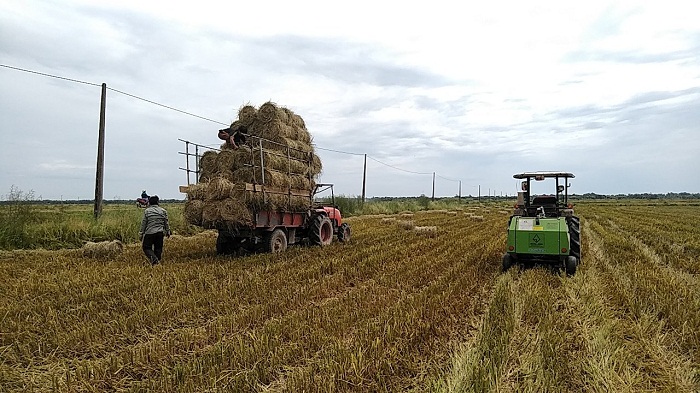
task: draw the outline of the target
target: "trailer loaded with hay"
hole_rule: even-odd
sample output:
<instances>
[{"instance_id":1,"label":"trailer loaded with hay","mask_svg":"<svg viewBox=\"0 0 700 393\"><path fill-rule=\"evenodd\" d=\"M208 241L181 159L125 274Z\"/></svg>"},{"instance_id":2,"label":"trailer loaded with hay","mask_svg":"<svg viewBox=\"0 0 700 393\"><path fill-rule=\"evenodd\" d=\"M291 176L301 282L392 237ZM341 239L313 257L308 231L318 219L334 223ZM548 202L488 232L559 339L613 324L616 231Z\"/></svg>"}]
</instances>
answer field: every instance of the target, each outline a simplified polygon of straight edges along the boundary
<instances>
[{"instance_id":1,"label":"trailer loaded with hay","mask_svg":"<svg viewBox=\"0 0 700 393\"><path fill-rule=\"evenodd\" d=\"M188 194L184 212L186 221L190 224L218 231L216 250L218 254L236 254L259 251L282 252L291 244L310 244L324 246L331 244L334 238L342 242L350 240L350 226L342 221L341 213L335 204L332 184L316 184L322 169L321 161L314 151L311 137L302 118L290 110L268 102L258 108L248 105L242 107L229 129L230 133L242 132L245 142L234 147L227 141L218 149L209 149L197 158L197 183L180 188ZM330 189L331 207L315 203L315 195Z\"/></svg>"}]
</instances>

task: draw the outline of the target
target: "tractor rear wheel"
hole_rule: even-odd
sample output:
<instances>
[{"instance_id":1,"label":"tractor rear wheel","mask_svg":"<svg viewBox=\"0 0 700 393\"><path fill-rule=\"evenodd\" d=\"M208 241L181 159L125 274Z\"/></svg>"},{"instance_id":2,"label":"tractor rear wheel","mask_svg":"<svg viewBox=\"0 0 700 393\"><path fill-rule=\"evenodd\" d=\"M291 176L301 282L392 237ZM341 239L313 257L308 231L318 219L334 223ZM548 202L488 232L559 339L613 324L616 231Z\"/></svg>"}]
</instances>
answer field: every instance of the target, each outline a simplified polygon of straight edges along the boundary
<instances>
[{"instance_id":1,"label":"tractor rear wheel","mask_svg":"<svg viewBox=\"0 0 700 393\"><path fill-rule=\"evenodd\" d=\"M313 218L309 228L309 238L312 244L322 246L326 246L331 244L333 236L333 227L331 221L328 217L322 215L318 215Z\"/></svg>"},{"instance_id":2,"label":"tractor rear wheel","mask_svg":"<svg viewBox=\"0 0 700 393\"><path fill-rule=\"evenodd\" d=\"M287 247L288 243L286 234L282 229L278 228L266 236L265 241L265 251L273 253L280 253L285 251Z\"/></svg>"},{"instance_id":3,"label":"tractor rear wheel","mask_svg":"<svg viewBox=\"0 0 700 393\"><path fill-rule=\"evenodd\" d=\"M505 272L513 265L513 259L511 255L507 253L503 255L502 262L502 271Z\"/></svg>"},{"instance_id":4,"label":"tractor rear wheel","mask_svg":"<svg viewBox=\"0 0 700 393\"><path fill-rule=\"evenodd\" d=\"M570 251L570 255L575 257L579 262L581 259L581 255L580 232L580 222L578 217L572 216L567 221L569 231L570 243L569 247Z\"/></svg>"},{"instance_id":5,"label":"tractor rear wheel","mask_svg":"<svg viewBox=\"0 0 700 393\"><path fill-rule=\"evenodd\" d=\"M578 263L578 259L570 255L570 256L566 257L565 264L566 275L571 276L575 275L577 268Z\"/></svg>"},{"instance_id":6,"label":"tractor rear wheel","mask_svg":"<svg viewBox=\"0 0 700 393\"><path fill-rule=\"evenodd\" d=\"M350 226L346 223L342 223L338 230L338 239L339 241L344 243L349 241L351 237L351 231Z\"/></svg>"}]
</instances>

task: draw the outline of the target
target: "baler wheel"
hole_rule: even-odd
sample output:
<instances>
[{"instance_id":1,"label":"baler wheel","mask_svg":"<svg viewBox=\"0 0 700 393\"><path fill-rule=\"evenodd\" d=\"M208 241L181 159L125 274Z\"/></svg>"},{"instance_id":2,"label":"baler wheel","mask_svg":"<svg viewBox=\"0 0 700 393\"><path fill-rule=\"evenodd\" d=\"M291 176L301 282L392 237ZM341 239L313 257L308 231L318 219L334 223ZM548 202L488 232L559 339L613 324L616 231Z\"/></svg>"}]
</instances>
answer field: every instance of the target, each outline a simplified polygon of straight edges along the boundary
<instances>
[{"instance_id":1,"label":"baler wheel","mask_svg":"<svg viewBox=\"0 0 700 393\"><path fill-rule=\"evenodd\" d=\"M578 259L570 255L570 256L566 257L565 264L565 268L567 276L571 276L575 275L577 268L578 263Z\"/></svg>"},{"instance_id":2,"label":"baler wheel","mask_svg":"<svg viewBox=\"0 0 700 393\"><path fill-rule=\"evenodd\" d=\"M513 265L513 259L511 255L507 253L503 255L502 262L502 271L505 272Z\"/></svg>"}]
</instances>

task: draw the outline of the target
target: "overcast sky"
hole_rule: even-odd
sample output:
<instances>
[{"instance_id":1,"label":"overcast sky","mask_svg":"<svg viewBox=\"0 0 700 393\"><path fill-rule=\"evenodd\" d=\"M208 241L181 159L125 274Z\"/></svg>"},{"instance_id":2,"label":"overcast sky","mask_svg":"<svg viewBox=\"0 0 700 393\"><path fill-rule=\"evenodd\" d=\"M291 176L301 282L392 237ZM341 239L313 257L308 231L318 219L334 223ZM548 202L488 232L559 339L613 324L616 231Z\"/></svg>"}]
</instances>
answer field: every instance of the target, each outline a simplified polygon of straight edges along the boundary
<instances>
[{"instance_id":1,"label":"overcast sky","mask_svg":"<svg viewBox=\"0 0 700 393\"><path fill-rule=\"evenodd\" d=\"M552 170L573 172L572 193L700 192L700 4L694 1L480 2L307 1L221 2L119 1L73 1L1 0L0 5L0 64L106 86L209 119L197 118L109 90L107 94L104 198L137 198L143 188L164 198L184 198L177 186L186 184L184 145L178 138L206 145L218 146L217 129L235 119L242 104L260 105L269 99L302 115L317 147L367 155L367 196L399 196L432 195L432 171L437 173L435 196L457 195L460 179L463 195L482 193L514 194L518 185L511 175L524 171ZM100 87L0 67L0 193L5 200L12 186L46 199L90 199L94 197L100 98ZM318 149L325 168L320 181L336 183L336 194L360 195L364 157Z\"/></svg>"}]
</instances>

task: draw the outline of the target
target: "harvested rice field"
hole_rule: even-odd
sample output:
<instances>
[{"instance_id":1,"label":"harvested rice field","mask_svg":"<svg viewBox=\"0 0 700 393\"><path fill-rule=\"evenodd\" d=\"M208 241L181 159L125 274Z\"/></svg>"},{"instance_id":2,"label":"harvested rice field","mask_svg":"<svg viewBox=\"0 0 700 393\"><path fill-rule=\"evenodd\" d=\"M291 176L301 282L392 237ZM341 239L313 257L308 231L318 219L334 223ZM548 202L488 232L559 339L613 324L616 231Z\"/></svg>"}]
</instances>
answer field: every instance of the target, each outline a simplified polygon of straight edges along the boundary
<instances>
[{"instance_id":1,"label":"harvested rice field","mask_svg":"<svg viewBox=\"0 0 700 393\"><path fill-rule=\"evenodd\" d=\"M101 258L75 250L2 252L0 264L0 391L93 391L374 392L542 392L692 392L700 390L700 231L697 221L700 206L581 203L576 212L582 219L582 264L573 278L542 268L500 270L508 212L499 207L435 211L352 217L352 241L325 247L293 247L281 255L262 254L239 258L215 256L215 231L205 231L192 237L174 236L166 240L163 264L153 267L146 264L138 244L126 244L119 255Z\"/></svg>"}]
</instances>

